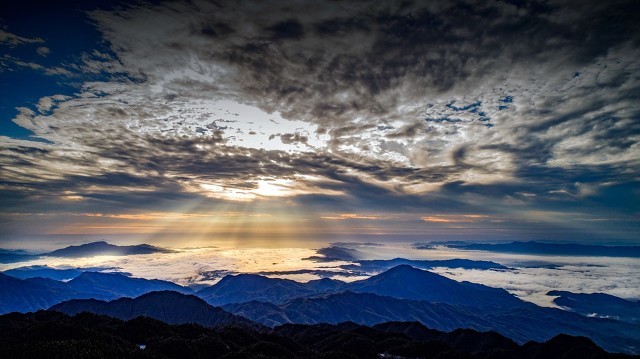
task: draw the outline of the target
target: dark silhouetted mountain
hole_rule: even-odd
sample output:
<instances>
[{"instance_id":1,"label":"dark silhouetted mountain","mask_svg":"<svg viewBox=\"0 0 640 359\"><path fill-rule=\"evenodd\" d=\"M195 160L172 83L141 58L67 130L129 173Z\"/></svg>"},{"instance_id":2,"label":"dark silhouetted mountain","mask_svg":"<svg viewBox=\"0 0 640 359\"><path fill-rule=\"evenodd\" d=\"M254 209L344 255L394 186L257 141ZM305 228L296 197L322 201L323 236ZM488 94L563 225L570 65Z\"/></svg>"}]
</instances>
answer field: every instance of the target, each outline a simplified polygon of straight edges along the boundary
<instances>
[{"instance_id":1,"label":"dark silhouetted mountain","mask_svg":"<svg viewBox=\"0 0 640 359\"><path fill-rule=\"evenodd\" d=\"M543 343L530 342L520 347L494 333L463 331L438 334L443 338L424 341L414 339L400 332L382 330L349 323L334 325L287 325L276 328L272 331L258 330L246 326L208 328L197 325L172 325L147 317L139 317L128 321L87 313L82 313L71 317L55 311L41 311L36 313L2 315L0 321L0 357L7 358L217 358L426 358L508 358L539 359L558 358L573 359L626 358L621 354L609 354L585 338L576 338L562 335ZM402 328L402 323L395 323L391 327Z\"/></svg>"},{"instance_id":2,"label":"dark silhouetted mountain","mask_svg":"<svg viewBox=\"0 0 640 359\"><path fill-rule=\"evenodd\" d=\"M602 293L582 294L574 293L566 291L550 291L546 295L559 296L552 301L556 304L586 316L609 318L634 323L640 324L640 302L627 300L614 296Z\"/></svg>"},{"instance_id":3,"label":"dark silhouetted mountain","mask_svg":"<svg viewBox=\"0 0 640 359\"><path fill-rule=\"evenodd\" d=\"M543 358L604 358L609 356L606 351L599 347L590 339L583 337L578 337L561 334L549 340L542 345L535 342L528 343L523 346L522 351L530 357Z\"/></svg>"},{"instance_id":4,"label":"dark silhouetted mountain","mask_svg":"<svg viewBox=\"0 0 640 359\"><path fill-rule=\"evenodd\" d=\"M411 322L386 322L374 325L373 328L384 332L397 333L401 333L413 340L418 341L423 341L436 340L446 332L428 328L421 323L416 321Z\"/></svg>"},{"instance_id":5,"label":"dark silhouetted mountain","mask_svg":"<svg viewBox=\"0 0 640 359\"><path fill-rule=\"evenodd\" d=\"M438 340L442 341L459 350L474 353L495 351L500 350L509 351L513 351L517 350L518 346L514 341L494 331L481 332L469 329L457 329L451 332L445 333L438 338Z\"/></svg>"},{"instance_id":6,"label":"dark silhouetted mountain","mask_svg":"<svg viewBox=\"0 0 640 359\"><path fill-rule=\"evenodd\" d=\"M90 293L93 298L108 300L123 297L136 297L143 294L154 291L169 290L189 294L194 292L190 289L171 282L156 279L152 280L141 278L134 278L116 273L85 272L67 283L69 289L82 293Z\"/></svg>"},{"instance_id":7,"label":"dark silhouetted mountain","mask_svg":"<svg viewBox=\"0 0 640 359\"><path fill-rule=\"evenodd\" d=\"M303 259L318 262L348 261L357 261L360 257L361 253L355 249L336 246L331 246L329 247L321 248L316 251L320 256L313 256Z\"/></svg>"},{"instance_id":8,"label":"dark silhouetted mountain","mask_svg":"<svg viewBox=\"0 0 640 359\"><path fill-rule=\"evenodd\" d=\"M182 324L193 323L208 327L235 325L243 325L256 326L252 322L242 317L231 314L218 307L213 307L194 295L186 295L172 291L158 291L145 294L133 299L129 298L122 298L108 302L92 299L76 299L60 303L51 307L50 310L57 311L72 315L84 312L106 315L120 319L127 320L142 316L150 317L171 324Z\"/></svg>"},{"instance_id":9,"label":"dark silhouetted mountain","mask_svg":"<svg viewBox=\"0 0 640 359\"><path fill-rule=\"evenodd\" d=\"M491 331L481 332L470 329L457 329L451 332L445 332L431 329L418 322L388 322L375 325L373 328L387 333L401 333L416 341L431 341L436 340L444 342L456 349L471 353L488 352L506 351L510 352L517 351L519 347L514 341L496 332Z\"/></svg>"},{"instance_id":10,"label":"dark silhouetted mountain","mask_svg":"<svg viewBox=\"0 0 640 359\"><path fill-rule=\"evenodd\" d=\"M503 270L508 268L498 263L489 261L462 259L432 260L413 260L401 258L396 258L388 260L360 260L355 264L340 265L341 268L349 270L356 270L369 273L383 271L399 265L409 265L418 268L425 269L429 269L437 267L473 269L487 270L492 269Z\"/></svg>"},{"instance_id":11,"label":"dark silhouetted mountain","mask_svg":"<svg viewBox=\"0 0 640 359\"><path fill-rule=\"evenodd\" d=\"M640 348L640 328L629 323L586 317L559 309L543 308L533 305L521 308L514 308L498 311L493 308L488 309L379 296L375 294L345 292L312 298L300 298L278 305L274 304L253 302L224 305L224 309L232 313L244 316L254 321L270 326L288 323L308 324L329 323L333 324L349 321L360 324L373 325L390 321L418 321L430 328L447 331L459 328L469 328L482 331L493 330L517 342L522 343L532 340L545 341L558 334L565 333L576 335L587 336L609 350L633 352Z\"/></svg>"},{"instance_id":12,"label":"dark silhouetted mountain","mask_svg":"<svg viewBox=\"0 0 640 359\"><path fill-rule=\"evenodd\" d=\"M99 241L75 246L70 246L47 253L42 254L42 256L59 257L72 258L98 256L99 255L107 255L120 256L146 254L161 253L168 253L173 252L170 250L145 244L124 246L113 245L103 241Z\"/></svg>"},{"instance_id":13,"label":"dark silhouetted mountain","mask_svg":"<svg viewBox=\"0 0 640 359\"><path fill-rule=\"evenodd\" d=\"M251 274L227 275L213 286L199 291L197 295L213 305L222 305L232 303L240 303L253 300L278 303L294 298L302 296L312 295L316 293L315 289L308 288L303 284L291 280L270 278L258 275Z\"/></svg>"},{"instance_id":14,"label":"dark silhouetted mountain","mask_svg":"<svg viewBox=\"0 0 640 359\"><path fill-rule=\"evenodd\" d=\"M619 246L597 245L591 245L568 243L551 243L531 241L516 241L508 243L500 243L494 244L480 243L460 242L456 242L434 242L422 244L416 244L415 248L420 249L432 249L436 246L443 246L451 248L467 250L475 250L505 253L530 254L551 255L582 256L615 257L627 257L640 258L640 246Z\"/></svg>"},{"instance_id":15,"label":"dark silhouetted mountain","mask_svg":"<svg viewBox=\"0 0 640 359\"><path fill-rule=\"evenodd\" d=\"M458 282L435 273L415 268L408 265L400 265L367 279L346 284L343 289L355 292L372 293L380 295L406 299L422 300L432 302L502 309L532 305L520 300L503 289L495 288L468 282Z\"/></svg>"}]
</instances>

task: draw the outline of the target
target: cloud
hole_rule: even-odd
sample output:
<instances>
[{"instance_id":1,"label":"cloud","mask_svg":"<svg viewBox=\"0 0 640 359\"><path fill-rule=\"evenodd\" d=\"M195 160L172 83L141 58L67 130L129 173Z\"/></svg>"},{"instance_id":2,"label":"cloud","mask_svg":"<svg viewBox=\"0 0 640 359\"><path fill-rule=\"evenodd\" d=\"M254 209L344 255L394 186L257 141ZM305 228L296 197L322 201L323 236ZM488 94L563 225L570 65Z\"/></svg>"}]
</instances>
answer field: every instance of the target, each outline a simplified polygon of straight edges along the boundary
<instances>
[{"instance_id":1,"label":"cloud","mask_svg":"<svg viewBox=\"0 0 640 359\"><path fill-rule=\"evenodd\" d=\"M39 55L43 57L47 57L50 54L51 50L47 47L42 46L37 48L36 51L38 54Z\"/></svg>"},{"instance_id":2,"label":"cloud","mask_svg":"<svg viewBox=\"0 0 640 359\"><path fill-rule=\"evenodd\" d=\"M128 202L159 203L162 196L226 203L288 198L333 210L342 199L355 207L408 213L429 212L423 217L444 220L469 213L526 217L529 209L589 208L593 215L638 211L634 201L616 201L609 194L638 186L640 142L638 57L640 53L637 3L628 0L614 3L560 1L521 3L494 1L471 5L461 2L383 2L375 3L321 1L313 3L207 2L150 2L87 13L113 53L87 49L80 63L44 66L5 56L1 61L80 79L84 83L73 98L43 97L35 110L23 108L13 122L32 132L40 142L2 138L0 190L24 201L54 200L60 194L98 206L125 206ZM2 31L0 40L6 44L43 43L40 38L28 39ZM639 193L626 191L636 200Z\"/></svg>"},{"instance_id":3,"label":"cloud","mask_svg":"<svg viewBox=\"0 0 640 359\"><path fill-rule=\"evenodd\" d=\"M334 220L378 220L383 218L381 216L373 215L366 215L351 213L341 213L343 214L329 215L324 216L320 217L323 219Z\"/></svg>"},{"instance_id":4,"label":"cloud","mask_svg":"<svg viewBox=\"0 0 640 359\"><path fill-rule=\"evenodd\" d=\"M490 216L485 215L475 214L461 214L459 215L441 215L425 216L421 218L424 222L441 223L472 223L480 220L484 220Z\"/></svg>"},{"instance_id":5,"label":"cloud","mask_svg":"<svg viewBox=\"0 0 640 359\"><path fill-rule=\"evenodd\" d=\"M320 277L336 277L346 281L351 281L365 278L402 261L390 259L402 252L404 257L419 258L425 252L407 247L367 246L367 252L356 251L361 266L344 265L339 262L315 262L303 259L315 254L315 250L296 248L183 248L171 253L117 257L107 256L70 260L61 258L49 258L2 266L1 270L29 266L45 265L60 269L77 268L81 270L92 268L99 270L126 272L135 277L167 280L197 288L213 284L226 275L238 273L259 273L265 275L291 278L300 281L306 281ZM600 292L635 300L640 298L640 279L637 274L640 268L637 259L627 258L538 256L454 251L437 251L433 256L446 261L414 260L410 262L459 281L464 280L505 289L523 299L540 305L553 306L551 297L545 294L551 290L565 290L578 293L591 293ZM463 269L467 266L493 265L488 260L510 266L507 270ZM324 255L335 253L337 247L328 247L321 251ZM431 267L438 263L446 264L450 267ZM445 259L467 257L467 259L451 261ZM351 257L354 253L352 249L345 254ZM484 260L486 262L473 262L468 260Z\"/></svg>"},{"instance_id":6,"label":"cloud","mask_svg":"<svg viewBox=\"0 0 640 359\"><path fill-rule=\"evenodd\" d=\"M0 29L0 45L7 45L13 47L25 44L42 43L46 42L41 38L37 38L39 37L33 38L23 37Z\"/></svg>"}]
</instances>

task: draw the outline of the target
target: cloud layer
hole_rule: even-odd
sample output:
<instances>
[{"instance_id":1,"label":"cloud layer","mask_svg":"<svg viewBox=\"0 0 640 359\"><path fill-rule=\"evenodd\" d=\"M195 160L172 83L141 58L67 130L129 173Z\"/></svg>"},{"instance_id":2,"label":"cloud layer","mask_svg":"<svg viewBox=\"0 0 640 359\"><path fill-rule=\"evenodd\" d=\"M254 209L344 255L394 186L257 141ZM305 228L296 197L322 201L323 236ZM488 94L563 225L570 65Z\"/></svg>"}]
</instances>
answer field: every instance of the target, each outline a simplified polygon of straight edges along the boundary
<instances>
[{"instance_id":1,"label":"cloud layer","mask_svg":"<svg viewBox=\"0 0 640 359\"><path fill-rule=\"evenodd\" d=\"M634 1L463 2L313 2L180 2L164 1L91 11L86 14L109 46L109 54L90 49L75 63L59 64L69 77L84 79L75 96L47 96L33 108L22 108L13 122L33 132L37 141L0 136L0 193L6 200L3 212L32 213L34 208L71 212L123 212L165 208L167 201L243 209L247 202L281 199L322 215L359 223L375 216L413 213L415 226L481 227L508 230L525 225L529 230L543 227L601 238L631 240L637 231L640 121L640 64L640 10ZM48 56L40 37L28 37L1 31L0 41L5 47L37 42L41 57ZM19 59L3 58L3 66L20 66Z\"/></svg>"}]
</instances>

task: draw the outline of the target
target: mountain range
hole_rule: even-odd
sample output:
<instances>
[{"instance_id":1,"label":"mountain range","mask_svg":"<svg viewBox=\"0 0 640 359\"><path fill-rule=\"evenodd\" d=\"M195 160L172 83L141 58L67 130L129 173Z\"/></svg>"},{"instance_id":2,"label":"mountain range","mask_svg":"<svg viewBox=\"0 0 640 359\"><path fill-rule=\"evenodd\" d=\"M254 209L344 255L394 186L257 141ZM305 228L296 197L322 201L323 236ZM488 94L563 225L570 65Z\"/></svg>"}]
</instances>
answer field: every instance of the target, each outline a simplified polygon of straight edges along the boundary
<instances>
[{"instance_id":1,"label":"mountain range","mask_svg":"<svg viewBox=\"0 0 640 359\"><path fill-rule=\"evenodd\" d=\"M503 290L466 282L457 282L434 273L403 265L364 280L341 284L337 281L328 281L304 283L245 274L225 277L218 284L195 293L206 301L193 302L194 307L188 312L205 313L204 305L220 305L226 311L269 327L295 323L300 324L339 323L347 321L365 325L372 325L392 321L418 321L433 329L449 331L459 328L469 328L482 331L493 330L521 344L531 340L544 341L562 333L589 337L609 351L638 352L640 345L640 328L632 324L614 320L588 317L575 313L558 309L544 308L520 300ZM72 314L83 311L105 314L113 313L104 309L105 303L80 300L61 304L52 308ZM126 320L131 317L117 316Z\"/></svg>"},{"instance_id":2,"label":"mountain range","mask_svg":"<svg viewBox=\"0 0 640 359\"><path fill-rule=\"evenodd\" d=\"M129 320L141 316L153 318L171 324L184 324L193 323L208 327L236 325L244 325L256 327L255 323L243 317L231 314L219 307L213 307L194 295L186 295L173 291L154 291L134 298L121 298L109 302L93 299L76 299L60 303L51 307L50 310L62 312L72 316L82 312L90 312L125 320Z\"/></svg>"},{"instance_id":3,"label":"mountain range","mask_svg":"<svg viewBox=\"0 0 640 359\"><path fill-rule=\"evenodd\" d=\"M121 256L160 253L169 253L174 252L171 250L146 244L122 246L115 245L102 241L98 241L75 246L71 246L44 253L31 253L21 250L12 250L0 249L0 263L11 263L20 262L37 259L43 257L51 257L72 258L89 257L103 255Z\"/></svg>"},{"instance_id":4,"label":"mountain range","mask_svg":"<svg viewBox=\"0 0 640 359\"><path fill-rule=\"evenodd\" d=\"M129 321L87 313L81 313L72 317L55 311L40 311L36 313L21 314L17 313L0 316L0 357L9 358L89 357L96 358L349 358L509 358L538 359L557 358L572 359L627 358L621 354L609 354L587 338L560 335L542 343L530 342L521 346L495 332L481 332L467 329L443 332L430 329L417 322L392 322L369 327L349 322L338 324L298 325L288 324L271 329L231 326L208 328L194 324L172 325L147 317L138 317Z\"/></svg>"},{"instance_id":5,"label":"mountain range","mask_svg":"<svg viewBox=\"0 0 640 359\"><path fill-rule=\"evenodd\" d=\"M566 291L551 291L546 294L552 296L558 296L552 301L559 306L581 314L592 317L609 318L633 323L640 324L640 302L627 300L603 293L574 293Z\"/></svg>"},{"instance_id":6,"label":"mountain range","mask_svg":"<svg viewBox=\"0 0 640 359\"><path fill-rule=\"evenodd\" d=\"M460 328L467 328L483 331L492 330L521 344L531 340L546 341L561 333L588 337L607 350L632 353L640 353L640 329L637 325L618 320L593 318L571 311L541 307L523 301L503 290L469 282L458 282L428 271L405 265L401 265L366 279L349 283L328 279L317 280L304 283L249 274L227 276L214 285L197 292L170 282L129 277L123 274L86 272L67 282L43 278L20 279L0 274L0 308L3 313L14 311L32 311L52 307L70 314L87 311L130 320L142 314L173 323L195 322L207 326L217 323L226 323L224 319L216 319L216 315L228 318L242 317L255 322L254 326L273 327L286 324L310 324L352 322L365 325L372 325L392 321L417 321L433 329L448 331Z\"/></svg>"},{"instance_id":7,"label":"mountain range","mask_svg":"<svg viewBox=\"0 0 640 359\"><path fill-rule=\"evenodd\" d=\"M372 325L389 321L418 321L432 328L440 330L453 330L457 328L472 328L478 330L494 330L520 343L524 343L531 340L544 341L558 334L564 333L589 337L607 350L637 353L640 346L640 328L631 324L618 321L585 317L581 315L557 309L537 307L522 308L500 311L494 309L488 310L476 307L455 306L449 304L394 298L365 293L342 292L321 297L296 299L279 305L254 301L245 303L224 305L224 309L232 313L243 316L268 326L275 326L287 323L300 323L307 324L330 323L334 324L346 321L352 321L359 324Z\"/></svg>"},{"instance_id":8,"label":"mountain range","mask_svg":"<svg viewBox=\"0 0 640 359\"><path fill-rule=\"evenodd\" d=\"M53 305L69 299L77 299L90 298L108 300L124 297L135 297L152 291L171 290L183 293L193 293L190 289L167 281L132 278L121 274L111 273L85 272L79 276L67 282L58 281L45 278L39 278L19 279L0 273L0 314L16 311L21 312L33 311L48 308Z\"/></svg>"},{"instance_id":9,"label":"mountain range","mask_svg":"<svg viewBox=\"0 0 640 359\"><path fill-rule=\"evenodd\" d=\"M318 282L300 283L291 280L271 278L250 274L230 275L225 277L213 286L197 291L198 295L212 305L222 305L252 301L259 301L271 303L279 303L299 297L308 297L314 295L348 291L362 293L370 293L398 298L474 306L494 307L502 309L529 305L504 290L468 282L458 282L437 274L407 265L399 265L382 273L363 280L347 283L334 280L330 282L324 281L324 285Z\"/></svg>"},{"instance_id":10,"label":"mountain range","mask_svg":"<svg viewBox=\"0 0 640 359\"><path fill-rule=\"evenodd\" d=\"M420 249L430 250L438 247L446 247L456 249L486 251L504 253L550 255L581 256L614 257L625 257L640 258L640 246L623 246L595 245L571 243L550 243L534 241L515 241L507 243L475 243L460 241L446 241L443 242L416 243L413 248Z\"/></svg>"}]
</instances>

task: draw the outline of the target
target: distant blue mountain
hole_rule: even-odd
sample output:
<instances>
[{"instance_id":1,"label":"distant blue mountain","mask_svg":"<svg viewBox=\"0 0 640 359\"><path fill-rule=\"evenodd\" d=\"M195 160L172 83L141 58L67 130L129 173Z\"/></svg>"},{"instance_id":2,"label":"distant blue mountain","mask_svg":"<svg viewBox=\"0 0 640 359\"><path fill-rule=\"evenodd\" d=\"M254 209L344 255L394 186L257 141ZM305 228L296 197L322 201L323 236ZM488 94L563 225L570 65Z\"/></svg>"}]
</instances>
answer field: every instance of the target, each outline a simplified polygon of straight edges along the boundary
<instances>
[{"instance_id":1,"label":"distant blue mountain","mask_svg":"<svg viewBox=\"0 0 640 359\"><path fill-rule=\"evenodd\" d=\"M197 295L213 305L223 305L233 303L240 303L254 300L269 303L280 303L294 298L314 296L333 292L346 291L369 293L405 299L411 299L491 308L495 307L501 309L531 305L510 294L505 290L468 282L458 282L440 275L406 265L400 265L379 274L363 280L349 283L327 279L302 283L284 279L271 278L253 274L230 275L225 277L220 281L212 286L199 291Z\"/></svg>"},{"instance_id":2,"label":"distant blue mountain","mask_svg":"<svg viewBox=\"0 0 640 359\"><path fill-rule=\"evenodd\" d=\"M92 298L110 300L122 297L133 297L153 291L162 290L173 290L185 293L193 293L189 289L170 282L127 277L121 274L85 272L76 278L68 282L63 282L45 278L39 278L19 279L0 273L0 314L16 311L21 312L33 311L48 308L53 305L66 300Z\"/></svg>"},{"instance_id":3,"label":"distant blue mountain","mask_svg":"<svg viewBox=\"0 0 640 359\"><path fill-rule=\"evenodd\" d=\"M67 283L67 287L77 292L86 293L90 293L95 298L109 300L122 297L136 297L152 291L169 290L187 294L194 293L191 289L176 284L171 282L156 279L152 280L141 278L134 278L115 273L85 272Z\"/></svg>"},{"instance_id":4,"label":"distant blue mountain","mask_svg":"<svg viewBox=\"0 0 640 359\"><path fill-rule=\"evenodd\" d=\"M414 246L417 249L423 249L430 250L437 246L443 246L456 249L487 251L505 253L552 255L579 256L618 257L625 257L640 258L640 246L621 246L593 245L566 243L553 243L530 241L516 241L508 243L500 243L494 244L453 241L454 242L440 242L418 243Z\"/></svg>"},{"instance_id":5,"label":"distant blue mountain","mask_svg":"<svg viewBox=\"0 0 640 359\"><path fill-rule=\"evenodd\" d=\"M89 257L103 255L123 256L132 255L160 253L170 253L174 251L167 249L146 244L123 246L113 245L104 241L100 241L74 246L70 246L49 252L45 253L31 253L21 250L14 250L0 249L0 263L14 263L37 259L43 257L53 257L72 258Z\"/></svg>"},{"instance_id":6,"label":"distant blue mountain","mask_svg":"<svg viewBox=\"0 0 640 359\"><path fill-rule=\"evenodd\" d=\"M5 274L13 277L22 279L35 278L39 277L52 279L60 281L63 280L70 280L82 274L87 269L79 268L58 269L43 265L36 265L32 266L21 267L8 270L3 272Z\"/></svg>"},{"instance_id":7,"label":"distant blue mountain","mask_svg":"<svg viewBox=\"0 0 640 359\"><path fill-rule=\"evenodd\" d=\"M402 264L410 265L417 268L428 269L439 267L489 270L491 269L504 270L508 268L498 263L490 261L463 259L429 260L414 260L402 258L397 258L386 260L362 260L363 253L353 248L348 248L332 245L332 246L321 248L316 251L318 255L305 258L303 259L318 262L329 262L342 261L353 262L353 264L340 265L340 268L354 272L365 273L380 272ZM463 242L453 242L456 243L465 243Z\"/></svg>"},{"instance_id":8,"label":"distant blue mountain","mask_svg":"<svg viewBox=\"0 0 640 359\"><path fill-rule=\"evenodd\" d=\"M170 324L184 324L193 323L208 327L238 325L257 326L246 318L231 314L218 307L211 306L198 297L171 291L156 291L139 296L134 299L128 298L122 298L108 302L92 299L81 299L66 301L52 306L50 310L62 312L69 315L73 315L84 312L106 315L124 320L130 320L140 316L144 316L163 321Z\"/></svg>"},{"instance_id":9,"label":"distant blue mountain","mask_svg":"<svg viewBox=\"0 0 640 359\"><path fill-rule=\"evenodd\" d=\"M431 272L423 270L407 265L400 265L364 280L348 283L340 289L363 293L369 293L398 298L420 300L432 302L500 309L529 306L530 303L524 302L503 289L490 287L479 284L467 282L459 282Z\"/></svg>"},{"instance_id":10,"label":"distant blue mountain","mask_svg":"<svg viewBox=\"0 0 640 359\"><path fill-rule=\"evenodd\" d=\"M305 285L308 288L314 290L318 292L333 292L337 291L345 285L345 282L338 280L327 278L320 279L308 281Z\"/></svg>"},{"instance_id":11,"label":"distant blue mountain","mask_svg":"<svg viewBox=\"0 0 640 359\"><path fill-rule=\"evenodd\" d=\"M388 260L358 260L356 264L340 265L341 268L349 270L358 270L364 272L377 272L386 270L399 265L409 265L417 268L428 269L439 267L454 268L488 270L492 269L499 270L505 270L509 268L495 262L479 260L459 259L435 260L413 260L401 258L395 258Z\"/></svg>"},{"instance_id":12,"label":"distant blue mountain","mask_svg":"<svg viewBox=\"0 0 640 359\"><path fill-rule=\"evenodd\" d=\"M640 324L640 302L627 300L614 296L602 293L582 294L565 291L550 291L546 295L559 296L553 300L555 304L586 316L595 317L607 318Z\"/></svg>"},{"instance_id":13,"label":"distant blue mountain","mask_svg":"<svg viewBox=\"0 0 640 359\"><path fill-rule=\"evenodd\" d=\"M209 304L218 306L230 303L238 303L256 300L267 302L281 302L293 298L315 294L316 290L297 282L291 280L270 278L253 274L227 275L213 286L198 291L197 295L207 301Z\"/></svg>"},{"instance_id":14,"label":"distant blue mountain","mask_svg":"<svg viewBox=\"0 0 640 359\"><path fill-rule=\"evenodd\" d=\"M18 250L0 249L0 263L12 263L26 261L37 258L39 256L22 250Z\"/></svg>"},{"instance_id":15,"label":"distant blue mountain","mask_svg":"<svg viewBox=\"0 0 640 359\"><path fill-rule=\"evenodd\" d=\"M74 297L77 293L65 290L64 283L46 279L31 279L25 280L16 278L0 273L0 314L12 312L28 312L46 308L61 301Z\"/></svg>"}]
</instances>

